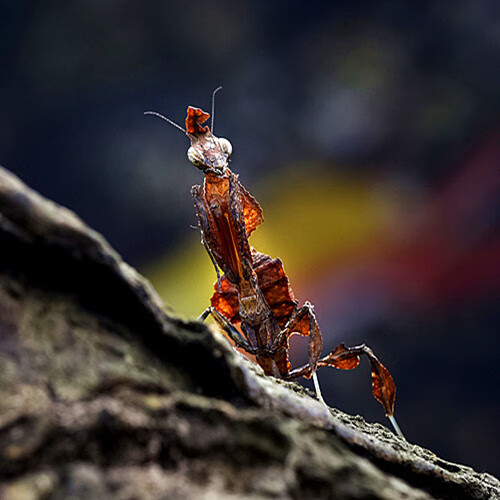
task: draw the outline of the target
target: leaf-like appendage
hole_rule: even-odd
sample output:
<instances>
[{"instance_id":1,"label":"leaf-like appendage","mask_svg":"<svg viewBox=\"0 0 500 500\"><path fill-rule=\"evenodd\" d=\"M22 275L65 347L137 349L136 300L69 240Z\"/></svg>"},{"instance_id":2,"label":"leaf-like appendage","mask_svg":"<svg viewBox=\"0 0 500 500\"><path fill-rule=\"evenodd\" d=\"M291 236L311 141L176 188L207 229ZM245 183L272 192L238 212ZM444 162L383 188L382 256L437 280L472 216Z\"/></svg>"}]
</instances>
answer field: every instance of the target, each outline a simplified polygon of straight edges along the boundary
<instances>
[{"instance_id":1,"label":"leaf-like appendage","mask_svg":"<svg viewBox=\"0 0 500 500\"><path fill-rule=\"evenodd\" d=\"M208 120L210 116L209 114L198 108L193 107L189 106L187 110L187 115L185 123L187 133L192 135L196 135L205 133L209 130L208 126L203 127L202 124Z\"/></svg>"},{"instance_id":2,"label":"leaf-like appendage","mask_svg":"<svg viewBox=\"0 0 500 500\"><path fill-rule=\"evenodd\" d=\"M360 361L359 355L359 351L346 347L344 343L341 343L327 356L320 360L320 366L330 366L334 367L338 369L346 370L350 370L354 369L359 365Z\"/></svg>"},{"instance_id":3,"label":"leaf-like appendage","mask_svg":"<svg viewBox=\"0 0 500 500\"><path fill-rule=\"evenodd\" d=\"M257 201L246 189L238 180L239 185L240 183L243 208L243 212L247 236L250 236L253 231L262 223L263 219L262 209L260 205Z\"/></svg>"},{"instance_id":4,"label":"leaf-like appendage","mask_svg":"<svg viewBox=\"0 0 500 500\"><path fill-rule=\"evenodd\" d=\"M229 282L224 275L220 280L220 292L219 289L219 284L217 281L214 286L215 292L211 299L211 306L218 310L223 315L231 321L231 323L237 323L240 321L239 314L239 310L238 295L236 287Z\"/></svg>"},{"instance_id":5,"label":"leaf-like appendage","mask_svg":"<svg viewBox=\"0 0 500 500\"><path fill-rule=\"evenodd\" d=\"M396 387L393 379L390 373L375 356L370 357L370 361L372 373L372 391L375 398L383 405L388 417L393 416L396 393Z\"/></svg>"},{"instance_id":6,"label":"leaf-like appendage","mask_svg":"<svg viewBox=\"0 0 500 500\"><path fill-rule=\"evenodd\" d=\"M374 398L382 404L388 417L393 416L396 391L395 384L391 375L385 366L379 361L370 348L365 345L351 347L347 347L342 343L333 350L331 354L323 358L319 361L318 366L332 366L336 368L347 370L354 369L359 365L360 359L359 355L367 355L371 366L372 384L372 391Z\"/></svg>"}]
</instances>

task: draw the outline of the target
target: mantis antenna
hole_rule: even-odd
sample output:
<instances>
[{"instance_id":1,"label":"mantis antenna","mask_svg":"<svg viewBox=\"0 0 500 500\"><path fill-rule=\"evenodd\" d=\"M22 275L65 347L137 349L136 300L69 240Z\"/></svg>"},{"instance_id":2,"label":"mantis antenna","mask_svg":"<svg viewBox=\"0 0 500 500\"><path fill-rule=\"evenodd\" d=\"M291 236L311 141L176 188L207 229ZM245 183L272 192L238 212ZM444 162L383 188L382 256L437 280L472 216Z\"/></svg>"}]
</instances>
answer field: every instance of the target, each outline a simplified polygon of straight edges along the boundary
<instances>
[{"instance_id":1,"label":"mantis antenna","mask_svg":"<svg viewBox=\"0 0 500 500\"><path fill-rule=\"evenodd\" d=\"M215 97L216 93L222 89L222 86L219 86L213 91L212 96L212 101L211 120L211 129L210 129L213 135L214 122L215 104Z\"/></svg>"},{"instance_id":2,"label":"mantis antenna","mask_svg":"<svg viewBox=\"0 0 500 500\"><path fill-rule=\"evenodd\" d=\"M145 114L143 115L153 115L158 117L166 121L170 124L187 134L186 130L182 127L168 118L157 112L153 111L147 111L143 113Z\"/></svg>"}]
</instances>

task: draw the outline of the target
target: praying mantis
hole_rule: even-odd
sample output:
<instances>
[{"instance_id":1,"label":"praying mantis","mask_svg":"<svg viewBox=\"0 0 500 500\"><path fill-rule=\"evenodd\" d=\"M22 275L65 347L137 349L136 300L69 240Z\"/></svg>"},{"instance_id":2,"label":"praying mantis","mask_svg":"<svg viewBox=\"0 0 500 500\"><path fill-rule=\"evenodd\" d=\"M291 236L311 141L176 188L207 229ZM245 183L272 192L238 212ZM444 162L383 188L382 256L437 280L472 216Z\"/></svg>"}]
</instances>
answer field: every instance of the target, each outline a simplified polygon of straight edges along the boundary
<instances>
[{"instance_id":1,"label":"praying mantis","mask_svg":"<svg viewBox=\"0 0 500 500\"><path fill-rule=\"evenodd\" d=\"M258 202L245 188L228 166L233 147L227 139L216 137L213 132L214 97L219 88L214 91L212 98L212 126L203 125L211 115L198 108L189 106L184 128L159 113L151 111L144 113L158 116L183 131L191 141L187 154L189 161L205 174L203 186L196 185L191 188L203 244L216 270L217 278L211 304L200 316L201 321L211 315L238 348L254 356L266 375L292 380L302 377L313 378L318 399L324 403L316 374L317 368L329 366L345 370L355 369L359 364L361 355L367 357L371 367L373 396L384 406L386 415L399 436L404 437L394 417L394 408L396 389L392 376L366 344L350 347L340 344L327 356L321 357L322 337L312 304L306 302L300 307L285 273L282 262L252 248L249 243L249 237L263 221L262 209ZM289 340L294 333L308 338L308 364L292 369L288 358Z\"/></svg>"}]
</instances>

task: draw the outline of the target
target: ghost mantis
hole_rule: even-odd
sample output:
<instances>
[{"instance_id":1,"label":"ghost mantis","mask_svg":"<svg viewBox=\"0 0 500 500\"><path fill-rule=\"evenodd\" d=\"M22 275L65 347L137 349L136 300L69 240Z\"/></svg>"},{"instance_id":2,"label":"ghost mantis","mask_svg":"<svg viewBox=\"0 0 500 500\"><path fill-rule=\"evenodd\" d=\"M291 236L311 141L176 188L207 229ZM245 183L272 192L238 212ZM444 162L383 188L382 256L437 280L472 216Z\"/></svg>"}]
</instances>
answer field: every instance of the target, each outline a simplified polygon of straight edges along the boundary
<instances>
[{"instance_id":1,"label":"ghost mantis","mask_svg":"<svg viewBox=\"0 0 500 500\"><path fill-rule=\"evenodd\" d=\"M216 137L213 132L213 106L216 89L212 99L212 120L210 128L204 124L211 116L199 108L189 106L184 128L160 114L152 111L145 113L158 116L184 132L191 141L187 154L190 162L204 173L204 186L194 185L192 190L202 242L216 270L217 278L211 304L199 318L205 320L210 314L238 348L253 356L266 375L292 380L302 377L313 379L318 399L324 403L316 374L317 369L326 366L347 370L355 369L360 364L360 356L367 357L371 367L372 393L382 405L397 434L403 436L394 417L394 406L396 389L392 376L366 344L350 347L340 344L328 356L321 357L322 337L312 305L308 301L300 307L283 268L282 262L252 248L249 243L249 237L263 221L262 209L254 197L248 192L228 166L232 151L231 143L227 139ZM308 364L292 369L288 358L289 340L294 333L308 338Z\"/></svg>"}]
</instances>

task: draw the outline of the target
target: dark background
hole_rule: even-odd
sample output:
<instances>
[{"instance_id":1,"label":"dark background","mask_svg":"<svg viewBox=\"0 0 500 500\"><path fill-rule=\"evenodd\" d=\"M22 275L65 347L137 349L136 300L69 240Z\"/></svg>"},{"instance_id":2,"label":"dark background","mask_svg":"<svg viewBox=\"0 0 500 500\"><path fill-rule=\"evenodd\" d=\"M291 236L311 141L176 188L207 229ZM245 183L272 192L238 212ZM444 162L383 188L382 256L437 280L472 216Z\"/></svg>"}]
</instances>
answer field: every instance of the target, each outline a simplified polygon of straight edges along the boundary
<instances>
[{"instance_id":1,"label":"dark background","mask_svg":"<svg viewBox=\"0 0 500 500\"><path fill-rule=\"evenodd\" d=\"M462 0L450 2L200 0L196 1L100 1L96 0L27 2L22 0L0 3L0 163L43 194L72 209L107 238L126 260L142 269L173 308L189 316L197 315L209 301L214 274L191 225L195 220L189 188L202 177L186 160L187 140L178 130L142 112L154 108L182 125L188 104L210 109L210 92L219 85L225 86L217 98L215 134L230 137L234 148L232 168L261 203L267 220L251 240L259 250L282 258L299 300L313 302L325 340L325 352L341 341L351 344L366 341L393 372L398 388L396 416L408 439L453 460L498 474L500 404L498 358L500 265L499 208L500 169L499 96L500 11L495 0ZM370 396L367 366L352 372L322 371L320 378L326 400L342 410L384 423L383 411ZM292 352L296 364L305 361L307 348L298 341Z\"/></svg>"}]
</instances>

